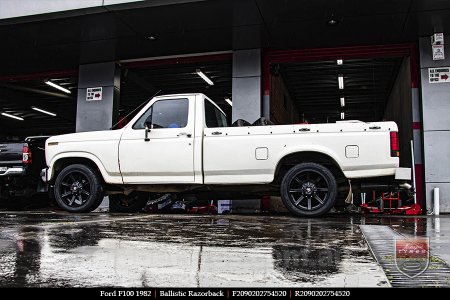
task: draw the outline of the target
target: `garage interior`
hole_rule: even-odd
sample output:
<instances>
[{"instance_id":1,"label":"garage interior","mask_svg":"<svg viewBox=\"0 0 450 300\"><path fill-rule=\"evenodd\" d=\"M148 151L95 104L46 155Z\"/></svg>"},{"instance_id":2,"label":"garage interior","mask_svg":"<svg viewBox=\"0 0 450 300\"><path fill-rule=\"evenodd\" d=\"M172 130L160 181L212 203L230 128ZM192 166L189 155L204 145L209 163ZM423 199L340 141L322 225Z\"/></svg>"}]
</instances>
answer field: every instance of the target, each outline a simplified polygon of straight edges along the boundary
<instances>
[{"instance_id":1,"label":"garage interior","mask_svg":"<svg viewBox=\"0 0 450 300\"><path fill-rule=\"evenodd\" d=\"M410 57L383 57L379 58L346 59L315 61L270 63L270 118L276 124L296 124L301 123L312 124L359 120L364 122L395 121L399 127L401 143L401 165L405 167L411 167L411 159L412 119Z\"/></svg>"},{"instance_id":2,"label":"garage interior","mask_svg":"<svg viewBox=\"0 0 450 300\"><path fill-rule=\"evenodd\" d=\"M121 71L120 101L118 110L119 118L127 115L144 102L156 95L183 93L203 93L217 103L228 116L228 122L231 122L231 86L232 82L231 78L232 66L230 54L213 55L179 58L144 60L120 63ZM76 114L76 99L78 84L78 74L74 72L61 72L69 74L58 77L52 74L43 75L29 75L29 78L11 78L0 82L0 105L4 114L0 115L0 137L4 139L19 140L29 136L62 134L75 132ZM213 84L209 84L197 74L197 70L202 72L211 79ZM50 82L67 90L60 90L46 83ZM132 113L127 119L133 118ZM230 99L229 103L224 99ZM140 111L136 110L134 114Z\"/></svg>"},{"instance_id":3,"label":"garage interior","mask_svg":"<svg viewBox=\"0 0 450 300\"><path fill-rule=\"evenodd\" d=\"M121 90L119 115L127 115L144 102L153 96L158 95L188 93L203 93L215 102L227 115L229 124L231 124L232 100L232 67L231 54L225 54L183 57L164 59L156 59L122 63ZM201 71L211 82L207 83L197 72ZM133 114L127 118L129 121Z\"/></svg>"}]
</instances>

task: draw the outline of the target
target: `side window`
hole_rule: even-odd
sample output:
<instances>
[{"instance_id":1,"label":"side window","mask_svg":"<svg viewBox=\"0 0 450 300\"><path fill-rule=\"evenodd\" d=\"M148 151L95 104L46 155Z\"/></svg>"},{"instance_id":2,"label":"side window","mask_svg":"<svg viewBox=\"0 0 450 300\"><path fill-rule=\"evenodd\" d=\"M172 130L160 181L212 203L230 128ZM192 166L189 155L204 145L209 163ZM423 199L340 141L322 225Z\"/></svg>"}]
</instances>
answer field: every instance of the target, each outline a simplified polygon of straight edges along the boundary
<instances>
[{"instance_id":1,"label":"side window","mask_svg":"<svg viewBox=\"0 0 450 300\"><path fill-rule=\"evenodd\" d=\"M153 128L183 128L187 126L189 109L189 103L188 99L172 99L168 100L160 100L155 102L139 119L133 126L133 129L141 129L145 128L145 122L150 119L150 115L152 119Z\"/></svg>"},{"instance_id":2,"label":"side window","mask_svg":"<svg viewBox=\"0 0 450 300\"><path fill-rule=\"evenodd\" d=\"M206 126L210 128L219 127L227 127L227 123L226 116L209 101L205 99L205 118Z\"/></svg>"}]
</instances>

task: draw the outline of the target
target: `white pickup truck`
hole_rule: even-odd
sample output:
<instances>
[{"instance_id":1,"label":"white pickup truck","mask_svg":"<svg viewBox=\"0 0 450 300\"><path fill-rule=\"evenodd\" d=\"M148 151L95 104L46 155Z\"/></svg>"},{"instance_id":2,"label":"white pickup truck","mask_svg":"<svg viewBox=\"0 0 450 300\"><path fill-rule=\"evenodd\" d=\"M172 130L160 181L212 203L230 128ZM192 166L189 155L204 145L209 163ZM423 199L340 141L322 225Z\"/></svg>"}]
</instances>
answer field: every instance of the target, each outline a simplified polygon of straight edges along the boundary
<instances>
[{"instance_id":1,"label":"white pickup truck","mask_svg":"<svg viewBox=\"0 0 450 300\"><path fill-rule=\"evenodd\" d=\"M397 179L409 180L409 169L399 168L397 125L393 122L366 123L362 122L341 122L326 124L278 125L228 127L225 114L216 104L202 94L178 94L154 97L124 128L117 130L77 133L51 137L46 142L46 162L48 167L44 174L45 180L54 186L55 198L60 207L71 212L86 212L95 209L106 195L121 193L127 195L135 191L158 192L218 192L275 195L281 195L283 202L292 213L301 216L317 216L328 212L334 205L338 191L338 182L348 186L350 180L354 183L369 182L372 189L381 183L383 188L399 187Z\"/></svg>"}]
</instances>

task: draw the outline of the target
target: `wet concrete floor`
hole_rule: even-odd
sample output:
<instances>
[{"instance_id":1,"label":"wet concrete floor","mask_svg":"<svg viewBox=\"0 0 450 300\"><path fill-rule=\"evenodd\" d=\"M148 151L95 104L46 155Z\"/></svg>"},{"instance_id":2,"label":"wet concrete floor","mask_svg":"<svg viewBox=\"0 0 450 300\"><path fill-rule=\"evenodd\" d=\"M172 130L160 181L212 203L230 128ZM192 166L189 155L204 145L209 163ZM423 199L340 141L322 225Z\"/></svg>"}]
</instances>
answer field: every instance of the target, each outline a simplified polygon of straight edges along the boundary
<instances>
[{"instance_id":1,"label":"wet concrete floor","mask_svg":"<svg viewBox=\"0 0 450 300\"><path fill-rule=\"evenodd\" d=\"M108 214L94 213L79 215L48 211L20 212L2 211L0 215L0 286L57 287L94 287L98 286L151 287L319 287L327 286L346 287L389 286L388 279L372 255L359 228L359 224L378 224L396 227L409 232L418 229L413 218L389 218L339 215L310 219L285 216L237 216L158 215L142 214ZM427 218L419 222L426 224Z\"/></svg>"}]
</instances>

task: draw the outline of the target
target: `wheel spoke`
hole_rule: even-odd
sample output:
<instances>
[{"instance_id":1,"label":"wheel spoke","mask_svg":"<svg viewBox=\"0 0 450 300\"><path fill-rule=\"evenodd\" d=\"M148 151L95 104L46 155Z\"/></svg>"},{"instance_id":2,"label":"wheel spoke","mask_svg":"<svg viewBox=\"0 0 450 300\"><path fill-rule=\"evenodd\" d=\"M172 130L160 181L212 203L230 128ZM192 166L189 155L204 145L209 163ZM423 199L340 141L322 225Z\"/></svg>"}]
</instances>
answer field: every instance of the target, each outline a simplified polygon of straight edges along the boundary
<instances>
[{"instance_id":1,"label":"wheel spoke","mask_svg":"<svg viewBox=\"0 0 450 300\"><path fill-rule=\"evenodd\" d=\"M75 202L76 204L81 205L83 202L80 194L76 199Z\"/></svg>"},{"instance_id":2,"label":"wheel spoke","mask_svg":"<svg viewBox=\"0 0 450 300\"><path fill-rule=\"evenodd\" d=\"M321 198L316 195L314 195L314 197L322 206L324 203L324 202Z\"/></svg>"},{"instance_id":3,"label":"wheel spoke","mask_svg":"<svg viewBox=\"0 0 450 300\"><path fill-rule=\"evenodd\" d=\"M70 174L69 177L72 181L72 183L76 182L76 180L74 176L72 175L74 174Z\"/></svg>"},{"instance_id":4,"label":"wheel spoke","mask_svg":"<svg viewBox=\"0 0 450 300\"><path fill-rule=\"evenodd\" d=\"M328 188L316 188L317 191L326 192L328 192Z\"/></svg>"},{"instance_id":5,"label":"wheel spoke","mask_svg":"<svg viewBox=\"0 0 450 300\"><path fill-rule=\"evenodd\" d=\"M298 193L302 192L302 189L292 189L288 192L291 193Z\"/></svg>"},{"instance_id":6,"label":"wheel spoke","mask_svg":"<svg viewBox=\"0 0 450 300\"><path fill-rule=\"evenodd\" d=\"M84 190L81 190L81 193L84 194L89 197L90 195L90 193Z\"/></svg>"},{"instance_id":7,"label":"wheel spoke","mask_svg":"<svg viewBox=\"0 0 450 300\"><path fill-rule=\"evenodd\" d=\"M294 179L300 186L302 183L302 181L297 177L295 177Z\"/></svg>"},{"instance_id":8,"label":"wheel spoke","mask_svg":"<svg viewBox=\"0 0 450 300\"><path fill-rule=\"evenodd\" d=\"M72 185L66 182L63 182L60 184L66 187L70 187Z\"/></svg>"},{"instance_id":9,"label":"wheel spoke","mask_svg":"<svg viewBox=\"0 0 450 300\"><path fill-rule=\"evenodd\" d=\"M307 199L307 209L310 210L312 209L312 201L310 200L312 200L309 196Z\"/></svg>"},{"instance_id":10,"label":"wheel spoke","mask_svg":"<svg viewBox=\"0 0 450 300\"><path fill-rule=\"evenodd\" d=\"M298 206L298 205L304 198L303 194L302 196L301 196L296 200L294 201L294 205L297 206Z\"/></svg>"},{"instance_id":11,"label":"wheel spoke","mask_svg":"<svg viewBox=\"0 0 450 300\"><path fill-rule=\"evenodd\" d=\"M72 193L73 192L70 191L66 192L67 193L61 195L61 198L64 198L72 194Z\"/></svg>"},{"instance_id":12,"label":"wheel spoke","mask_svg":"<svg viewBox=\"0 0 450 300\"><path fill-rule=\"evenodd\" d=\"M308 172L307 171L306 176L307 181L310 181L310 173Z\"/></svg>"},{"instance_id":13,"label":"wheel spoke","mask_svg":"<svg viewBox=\"0 0 450 300\"><path fill-rule=\"evenodd\" d=\"M75 196L74 194L68 204L70 206L72 206L74 201L75 201Z\"/></svg>"}]
</instances>

